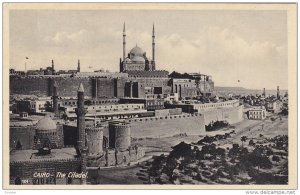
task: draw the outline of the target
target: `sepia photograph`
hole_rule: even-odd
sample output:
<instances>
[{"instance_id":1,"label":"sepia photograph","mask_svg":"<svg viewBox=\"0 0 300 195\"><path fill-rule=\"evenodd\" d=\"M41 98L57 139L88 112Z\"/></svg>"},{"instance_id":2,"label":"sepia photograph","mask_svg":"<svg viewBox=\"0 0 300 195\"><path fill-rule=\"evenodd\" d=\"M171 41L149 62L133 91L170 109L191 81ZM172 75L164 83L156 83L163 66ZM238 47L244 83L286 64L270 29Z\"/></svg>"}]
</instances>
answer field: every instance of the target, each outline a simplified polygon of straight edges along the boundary
<instances>
[{"instance_id":1,"label":"sepia photograph","mask_svg":"<svg viewBox=\"0 0 300 195\"><path fill-rule=\"evenodd\" d=\"M297 182L297 7L297 3L262 4L138 3L3 3L3 187L9 189L87 189L222 189L297 189Z\"/></svg>"}]
</instances>

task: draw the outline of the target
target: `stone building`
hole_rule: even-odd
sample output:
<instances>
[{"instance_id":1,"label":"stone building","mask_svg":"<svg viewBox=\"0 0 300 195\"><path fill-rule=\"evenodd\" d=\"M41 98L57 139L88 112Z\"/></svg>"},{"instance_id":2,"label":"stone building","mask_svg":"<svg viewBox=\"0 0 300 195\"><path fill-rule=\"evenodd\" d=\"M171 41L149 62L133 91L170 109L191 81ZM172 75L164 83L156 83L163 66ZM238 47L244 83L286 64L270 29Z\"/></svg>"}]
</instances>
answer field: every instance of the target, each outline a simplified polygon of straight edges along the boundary
<instances>
[{"instance_id":1,"label":"stone building","mask_svg":"<svg viewBox=\"0 0 300 195\"><path fill-rule=\"evenodd\" d=\"M255 108L251 109L247 111L247 115L248 119L255 120L264 120L266 117L266 110L263 108Z\"/></svg>"},{"instance_id":2,"label":"stone building","mask_svg":"<svg viewBox=\"0 0 300 195\"><path fill-rule=\"evenodd\" d=\"M57 132L57 127L55 122L49 117L46 117L42 119L37 122L36 127L35 144L35 148L38 149L37 147L41 146L42 147L49 142L51 148L58 148L59 146L59 138Z\"/></svg>"},{"instance_id":3,"label":"stone building","mask_svg":"<svg viewBox=\"0 0 300 195\"><path fill-rule=\"evenodd\" d=\"M125 55L126 55L126 33L125 24L124 22L123 33L123 59L120 59L120 72L135 71L155 71L155 33L154 26L153 24L152 37L152 60L148 59L145 52L139 47L137 45L129 51L127 58Z\"/></svg>"}]
</instances>

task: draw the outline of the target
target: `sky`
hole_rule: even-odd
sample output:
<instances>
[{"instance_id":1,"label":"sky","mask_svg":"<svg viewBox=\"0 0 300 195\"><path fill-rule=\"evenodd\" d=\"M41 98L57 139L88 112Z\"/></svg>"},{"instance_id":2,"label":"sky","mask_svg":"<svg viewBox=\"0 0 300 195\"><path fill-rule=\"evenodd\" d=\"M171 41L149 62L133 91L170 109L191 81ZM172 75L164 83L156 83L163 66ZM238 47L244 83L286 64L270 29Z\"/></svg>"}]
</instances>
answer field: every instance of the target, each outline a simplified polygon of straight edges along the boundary
<instances>
[{"instance_id":1,"label":"sky","mask_svg":"<svg viewBox=\"0 0 300 195\"><path fill-rule=\"evenodd\" d=\"M216 86L224 86L243 87L251 89L276 89L277 84L282 89L288 89L287 30L287 11L263 10L226 10L222 11L206 10L79 10L12 10L9 17L10 21L9 45L10 51L10 67L19 70L25 70L25 60L28 70L43 68L51 65L51 59L54 60L56 70L76 69L78 58L81 63L81 71L91 71L103 69L118 72L119 68L119 62L122 55L122 39L123 23L126 22L126 54L131 50L136 44L144 50L151 59L152 25L155 24L156 40L156 69L183 72L198 72L212 76Z\"/></svg>"}]
</instances>

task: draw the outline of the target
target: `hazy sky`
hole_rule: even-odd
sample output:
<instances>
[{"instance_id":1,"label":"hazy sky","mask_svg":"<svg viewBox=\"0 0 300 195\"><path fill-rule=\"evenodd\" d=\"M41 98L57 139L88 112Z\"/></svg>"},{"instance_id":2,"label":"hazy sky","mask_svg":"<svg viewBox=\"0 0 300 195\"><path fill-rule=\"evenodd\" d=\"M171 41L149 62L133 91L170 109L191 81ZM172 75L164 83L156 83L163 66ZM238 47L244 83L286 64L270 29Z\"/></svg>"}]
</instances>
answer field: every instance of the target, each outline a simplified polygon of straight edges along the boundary
<instances>
[{"instance_id":1,"label":"hazy sky","mask_svg":"<svg viewBox=\"0 0 300 195\"><path fill-rule=\"evenodd\" d=\"M209 10L205 11L163 10L106 10L96 11L85 10L81 11L51 10L12 10L10 14L10 67L19 70L24 70L25 57L30 57L27 61L27 69L37 69L51 65L51 59L55 59L55 69L76 69L78 59L80 59L82 71L91 71L103 68L112 71L119 71L119 59L122 55L122 33L124 20L126 22L127 44L127 53L137 44L146 52L148 57L151 58L151 36L153 23L155 23L156 37L156 63L157 69L164 69L169 71L190 72L198 72L212 76L216 86L240 86L255 89L275 89L278 84L282 89L286 89L288 84L287 79L288 74L287 61L287 18L286 11L215 11Z\"/></svg>"}]
</instances>

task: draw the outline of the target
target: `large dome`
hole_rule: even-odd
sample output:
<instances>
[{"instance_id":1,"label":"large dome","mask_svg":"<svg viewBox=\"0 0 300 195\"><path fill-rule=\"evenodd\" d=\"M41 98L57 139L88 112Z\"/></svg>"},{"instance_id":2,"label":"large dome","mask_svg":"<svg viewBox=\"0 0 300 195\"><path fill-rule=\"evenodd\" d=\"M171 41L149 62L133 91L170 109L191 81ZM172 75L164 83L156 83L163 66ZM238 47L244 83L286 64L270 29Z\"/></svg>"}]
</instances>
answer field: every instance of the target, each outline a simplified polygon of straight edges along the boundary
<instances>
[{"instance_id":1,"label":"large dome","mask_svg":"<svg viewBox=\"0 0 300 195\"><path fill-rule=\"evenodd\" d=\"M145 62L145 59L142 57L138 56L134 56L131 60L135 62Z\"/></svg>"},{"instance_id":2,"label":"large dome","mask_svg":"<svg viewBox=\"0 0 300 195\"><path fill-rule=\"evenodd\" d=\"M56 132L56 123L49 117L44 117L43 119L39 120L36 126L36 130L41 131L51 131L55 130Z\"/></svg>"},{"instance_id":3,"label":"large dome","mask_svg":"<svg viewBox=\"0 0 300 195\"><path fill-rule=\"evenodd\" d=\"M134 55L135 56L143 56L144 52L143 51L140 47L136 46L130 50L130 53Z\"/></svg>"}]
</instances>

